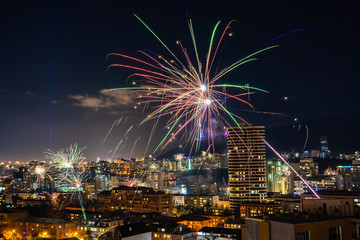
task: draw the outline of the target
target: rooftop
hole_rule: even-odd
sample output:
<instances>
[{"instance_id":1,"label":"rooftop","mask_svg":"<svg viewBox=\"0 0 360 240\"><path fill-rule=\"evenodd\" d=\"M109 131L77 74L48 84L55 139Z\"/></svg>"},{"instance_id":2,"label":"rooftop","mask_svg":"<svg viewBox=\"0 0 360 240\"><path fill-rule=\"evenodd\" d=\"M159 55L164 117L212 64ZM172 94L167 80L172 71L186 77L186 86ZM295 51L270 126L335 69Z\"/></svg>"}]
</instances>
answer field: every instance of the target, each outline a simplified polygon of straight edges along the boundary
<instances>
[{"instance_id":1,"label":"rooftop","mask_svg":"<svg viewBox=\"0 0 360 240\"><path fill-rule=\"evenodd\" d=\"M360 196L360 192L352 191L338 190L334 190L330 191L318 191L317 194L321 196ZM301 196L307 197L314 194L306 193Z\"/></svg>"},{"instance_id":2,"label":"rooftop","mask_svg":"<svg viewBox=\"0 0 360 240\"><path fill-rule=\"evenodd\" d=\"M230 218L224 223L229 224L245 224L245 219L241 218L237 219L232 219Z\"/></svg>"},{"instance_id":3,"label":"rooftop","mask_svg":"<svg viewBox=\"0 0 360 240\"><path fill-rule=\"evenodd\" d=\"M140 222L137 223L129 224L121 226L118 226L117 229L120 233L123 238L132 236L148 232L150 232L150 230L148 229L144 223Z\"/></svg>"},{"instance_id":4,"label":"rooftop","mask_svg":"<svg viewBox=\"0 0 360 240\"><path fill-rule=\"evenodd\" d=\"M316 214L298 213L289 213L287 214L283 214L269 215L265 217L261 218L262 217L250 218L246 218L246 220L249 219L263 219L269 221L281 222L285 223L296 224L306 223L323 221L327 221L339 219L350 218L348 217L337 217L325 215Z\"/></svg>"},{"instance_id":5,"label":"rooftop","mask_svg":"<svg viewBox=\"0 0 360 240\"><path fill-rule=\"evenodd\" d=\"M266 202L258 202L252 201L254 202L242 202L241 201L240 206L245 205L256 205L263 206L261 205L270 206L276 206L281 205L281 204L274 201Z\"/></svg>"},{"instance_id":6,"label":"rooftop","mask_svg":"<svg viewBox=\"0 0 360 240\"><path fill-rule=\"evenodd\" d=\"M30 217L26 219L25 218L25 222L41 223L52 224L64 224L69 223L71 222L62 219L48 218L40 218L34 217Z\"/></svg>"},{"instance_id":7,"label":"rooftop","mask_svg":"<svg viewBox=\"0 0 360 240\"><path fill-rule=\"evenodd\" d=\"M183 215L185 216L181 216L179 219L179 223L181 221L187 221L185 220L192 221L205 221L210 219L210 218L199 215Z\"/></svg>"},{"instance_id":8,"label":"rooftop","mask_svg":"<svg viewBox=\"0 0 360 240\"><path fill-rule=\"evenodd\" d=\"M212 227L203 227L203 228L199 230L198 234L201 235L200 233L209 233L224 234L228 234L237 235L241 234L241 230L233 229L220 228Z\"/></svg>"}]
</instances>

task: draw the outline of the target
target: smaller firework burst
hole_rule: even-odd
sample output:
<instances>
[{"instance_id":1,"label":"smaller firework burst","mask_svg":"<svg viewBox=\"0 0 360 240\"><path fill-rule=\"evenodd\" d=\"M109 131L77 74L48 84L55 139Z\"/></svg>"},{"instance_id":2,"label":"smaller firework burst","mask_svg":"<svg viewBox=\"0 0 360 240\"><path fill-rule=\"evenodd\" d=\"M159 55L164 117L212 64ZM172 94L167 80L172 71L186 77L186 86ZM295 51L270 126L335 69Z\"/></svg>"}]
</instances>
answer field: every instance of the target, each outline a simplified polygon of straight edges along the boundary
<instances>
[{"instance_id":1,"label":"smaller firework burst","mask_svg":"<svg viewBox=\"0 0 360 240\"><path fill-rule=\"evenodd\" d=\"M60 201L59 196L60 194L55 192L53 193L46 193L49 198L51 202L51 205L54 206L58 206L58 205Z\"/></svg>"},{"instance_id":2,"label":"smaller firework burst","mask_svg":"<svg viewBox=\"0 0 360 240\"><path fill-rule=\"evenodd\" d=\"M62 149L57 152L48 151L48 156L54 163L54 168L51 172L54 174L55 188L63 192L71 192L71 198L78 198L79 203L81 206L83 213L84 219L86 219L86 216L83 204L83 197L82 199L83 188L82 187L85 182L87 175L85 169L86 165L85 158L82 154L83 148L79 148L77 144L73 144L75 145L70 145L70 147L66 149Z\"/></svg>"},{"instance_id":3,"label":"smaller firework burst","mask_svg":"<svg viewBox=\"0 0 360 240\"><path fill-rule=\"evenodd\" d=\"M128 179L124 184L125 186L132 187L138 187L140 185L141 181L135 178L131 178L133 179Z\"/></svg>"},{"instance_id":4,"label":"smaller firework burst","mask_svg":"<svg viewBox=\"0 0 360 240\"><path fill-rule=\"evenodd\" d=\"M46 170L43 166L39 165L38 164L35 168L35 174L40 178L44 178L45 174L46 174Z\"/></svg>"},{"instance_id":5,"label":"smaller firework burst","mask_svg":"<svg viewBox=\"0 0 360 240\"><path fill-rule=\"evenodd\" d=\"M337 171L332 169L330 166L324 171L324 175L330 175L334 176L337 175Z\"/></svg>"}]
</instances>

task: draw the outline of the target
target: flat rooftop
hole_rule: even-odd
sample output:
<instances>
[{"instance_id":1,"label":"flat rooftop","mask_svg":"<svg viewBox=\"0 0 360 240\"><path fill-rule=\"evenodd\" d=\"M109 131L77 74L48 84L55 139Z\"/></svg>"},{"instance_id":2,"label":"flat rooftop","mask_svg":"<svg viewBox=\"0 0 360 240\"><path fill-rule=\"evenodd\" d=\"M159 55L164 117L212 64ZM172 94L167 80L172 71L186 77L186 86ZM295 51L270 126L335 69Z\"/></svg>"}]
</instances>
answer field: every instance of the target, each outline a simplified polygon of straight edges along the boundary
<instances>
[{"instance_id":1,"label":"flat rooftop","mask_svg":"<svg viewBox=\"0 0 360 240\"><path fill-rule=\"evenodd\" d=\"M247 219L254 219L258 220L261 219L266 221L285 222L283 223L297 224L314 222L325 221L335 220L339 219L352 218L350 217L338 217L323 215L316 214L298 213L289 213L287 214L282 214L270 215L266 216L266 218L262 217L246 218Z\"/></svg>"}]
</instances>

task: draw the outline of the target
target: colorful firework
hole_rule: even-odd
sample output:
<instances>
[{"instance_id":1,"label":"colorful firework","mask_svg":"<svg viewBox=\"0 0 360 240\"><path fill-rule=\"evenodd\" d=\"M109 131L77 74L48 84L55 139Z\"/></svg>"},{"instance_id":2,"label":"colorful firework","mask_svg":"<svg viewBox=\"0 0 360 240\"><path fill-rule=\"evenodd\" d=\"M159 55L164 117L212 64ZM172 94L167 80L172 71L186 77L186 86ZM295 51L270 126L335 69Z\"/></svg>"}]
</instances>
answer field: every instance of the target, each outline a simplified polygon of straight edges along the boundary
<instances>
[{"instance_id":1,"label":"colorful firework","mask_svg":"<svg viewBox=\"0 0 360 240\"><path fill-rule=\"evenodd\" d=\"M257 91L267 92L264 90L246 85L221 84L217 81L236 68L248 62L255 60L254 56L277 46L271 46L263 49L244 57L218 72L212 69L219 49L225 36L227 36L232 21L227 25L218 42L215 42L216 32L220 22L217 23L212 33L208 53L206 54L205 65L200 61L191 20L189 22L189 27L194 49L196 60L192 61L187 50L179 40L177 43L185 61L181 61L140 18L138 18L154 35L170 53L173 59L168 60L161 56L155 56L149 52L140 51L147 60L143 60L122 54L112 53L110 55L118 56L135 62L141 65L140 67L131 65L117 64L111 64L110 67L119 67L128 68L136 71L131 77L139 77L132 82L139 86L121 89L133 89L139 92L139 103L144 104L152 103L159 104L159 107L145 118L142 123L154 119L165 116L171 116L166 125L167 132L155 150L163 149L179 135L187 132L186 136L183 136L186 142L190 144L191 148L190 153L193 149L198 150L202 141L207 140L209 145L214 146L214 132L217 127L231 126L227 119L228 117L233 124L239 125L238 121L245 122L242 118L232 113L225 108L225 98L236 100L252 109L253 107L244 97ZM224 88L231 88L240 89L245 92L235 95L229 94L221 90ZM215 125L213 119L215 119L220 126ZM222 114L223 112L227 118Z\"/></svg>"},{"instance_id":2,"label":"colorful firework","mask_svg":"<svg viewBox=\"0 0 360 240\"><path fill-rule=\"evenodd\" d=\"M138 51L143 55L144 59L137 58L119 53L112 53L108 55L121 57L127 61L132 61L138 65L124 64L112 64L108 67L119 67L133 70L135 72L129 77L133 78L133 87L110 89L108 91L123 89L136 90L139 94L139 103L147 106L152 103L156 108L141 123L166 116L170 118L164 127L167 131L155 150L162 150L172 142L179 134L190 147L190 154L193 150L198 151L202 141L207 141L208 146L215 152L214 145L214 136L216 129L223 129L232 125L236 125L241 129L240 123L248 124L244 119L228 110L225 104L226 99L236 101L255 112L255 108L249 103L249 96L256 92L268 92L258 88L245 85L219 83L219 80L232 71L246 63L256 60L255 56L263 52L277 47L277 45L267 47L241 58L230 65L218 71L219 68L214 66L218 51L229 32L231 25L234 21L229 21L217 41L216 36L220 21L215 25L210 38L209 46L203 62L200 60L191 19L188 22L195 58L191 58L190 52L184 47L181 41L175 42L182 56L176 56L170 49L153 31L145 22L135 15L138 20L147 28L166 49L170 55L169 59L149 51ZM227 87L243 91L235 95L230 94L226 92ZM280 157L305 183L314 193L318 197L309 185L284 159ZM269 143L263 139L266 145L276 153Z\"/></svg>"},{"instance_id":3,"label":"colorful firework","mask_svg":"<svg viewBox=\"0 0 360 240\"><path fill-rule=\"evenodd\" d=\"M43 165L36 165L34 169L33 170L34 173L36 178L36 182L40 185L42 181L44 184L45 179L47 178L51 180L53 180L51 175L49 173L49 166L45 164Z\"/></svg>"},{"instance_id":4,"label":"colorful firework","mask_svg":"<svg viewBox=\"0 0 360 240\"><path fill-rule=\"evenodd\" d=\"M43 178L46 172L45 168L43 166L37 165L35 168L35 174L40 177Z\"/></svg>"},{"instance_id":5,"label":"colorful firework","mask_svg":"<svg viewBox=\"0 0 360 240\"><path fill-rule=\"evenodd\" d=\"M76 143L74 145L70 145L70 147L66 149L62 149L59 151L55 153L51 151L47 151L47 157L52 160L53 163L60 169L70 169L68 170L74 169L74 166L78 166L83 164L83 163L86 158L82 156L82 151L85 149L80 149Z\"/></svg>"},{"instance_id":6,"label":"colorful firework","mask_svg":"<svg viewBox=\"0 0 360 240\"><path fill-rule=\"evenodd\" d=\"M54 163L54 168L52 172L55 176L53 178L55 181L55 188L62 191L67 192L72 192L71 198L77 197L83 213L84 219L86 219L86 216L83 204L83 197L82 199L83 188L82 188L87 176L85 169L86 165L85 160L86 159L82 154L83 149L79 148L77 144L73 144L75 145L70 145L70 147L66 149L63 149L57 152L48 151L48 156Z\"/></svg>"},{"instance_id":7,"label":"colorful firework","mask_svg":"<svg viewBox=\"0 0 360 240\"><path fill-rule=\"evenodd\" d=\"M332 169L330 166L324 171L324 175L329 175L336 176L337 175L337 171Z\"/></svg>"},{"instance_id":8,"label":"colorful firework","mask_svg":"<svg viewBox=\"0 0 360 240\"><path fill-rule=\"evenodd\" d=\"M58 205L60 200L58 199L60 198L58 198L60 194L55 192L56 193L46 193L50 200L51 204L51 205L56 206Z\"/></svg>"},{"instance_id":9,"label":"colorful firework","mask_svg":"<svg viewBox=\"0 0 360 240\"><path fill-rule=\"evenodd\" d=\"M131 178L133 179L128 179L127 181L123 183L124 186L131 187L137 187L141 184L143 183L139 180L135 178Z\"/></svg>"}]
</instances>

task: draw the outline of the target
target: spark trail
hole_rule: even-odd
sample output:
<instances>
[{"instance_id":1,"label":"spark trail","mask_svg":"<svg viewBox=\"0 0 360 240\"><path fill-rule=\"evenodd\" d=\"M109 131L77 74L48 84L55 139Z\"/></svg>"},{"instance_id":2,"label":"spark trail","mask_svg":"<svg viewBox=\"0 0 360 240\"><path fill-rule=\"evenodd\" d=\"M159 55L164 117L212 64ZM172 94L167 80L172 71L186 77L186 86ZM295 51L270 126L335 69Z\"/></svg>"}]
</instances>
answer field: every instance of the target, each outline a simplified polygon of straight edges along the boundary
<instances>
[{"instance_id":1,"label":"spark trail","mask_svg":"<svg viewBox=\"0 0 360 240\"><path fill-rule=\"evenodd\" d=\"M163 129L167 130L154 151L164 150L178 135L182 135L191 152L199 150L202 142L207 141L208 149L215 153L214 138L216 127L223 129L235 125L241 129L240 123L248 124L242 117L230 111L227 107L226 101L233 101L245 107L249 110L256 111L249 101L249 95L258 92L269 93L261 88L252 87L247 84L229 84L219 82L229 73L247 63L257 60L255 56L279 46L277 45L268 46L235 61L227 67L222 68L218 66L214 67L219 49L229 32L231 25L234 21L230 21L219 36L216 34L220 25L220 21L216 23L211 35L204 61L200 57L198 50L191 18L188 23L192 43L192 50L195 60L180 40L175 43L182 56L177 56L144 21L135 15L138 20L144 25L169 53L169 59L161 55L156 55L150 51L139 51L141 58L126 55L118 53L112 53L107 56L115 56L123 59L125 63L116 63L108 66L128 69L134 72L130 77L133 83L132 87L109 89L111 91L128 89L139 93L138 102L145 105L153 104L155 109L140 123L142 124L151 120L157 120L152 130L151 138L160 118L167 117L168 119ZM229 94L228 89L239 92L235 95ZM266 141L262 139L271 150L276 151ZM216 119L216 124L212 123L212 119ZM308 182L301 178L308 186Z\"/></svg>"}]
</instances>

